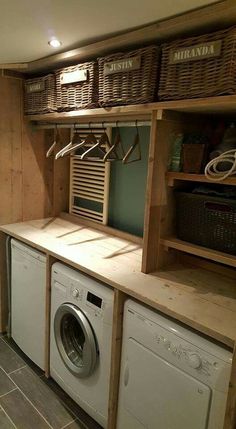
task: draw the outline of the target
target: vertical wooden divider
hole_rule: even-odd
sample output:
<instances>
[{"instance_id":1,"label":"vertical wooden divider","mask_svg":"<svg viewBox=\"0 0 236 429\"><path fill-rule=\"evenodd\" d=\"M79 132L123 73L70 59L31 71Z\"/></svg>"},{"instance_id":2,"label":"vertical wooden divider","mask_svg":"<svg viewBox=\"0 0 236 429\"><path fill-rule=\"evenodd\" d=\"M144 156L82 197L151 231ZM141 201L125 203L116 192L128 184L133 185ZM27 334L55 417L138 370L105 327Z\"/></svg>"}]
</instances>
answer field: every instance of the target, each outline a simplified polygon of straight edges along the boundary
<instances>
[{"instance_id":1,"label":"vertical wooden divider","mask_svg":"<svg viewBox=\"0 0 236 429\"><path fill-rule=\"evenodd\" d=\"M53 263L57 261L57 259L48 254L46 256L46 295L45 316L46 323L45 330L45 374L47 378L50 376L50 322L51 310L50 312L51 306L51 268L53 264Z\"/></svg>"},{"instance_id":2,"label":"vertical wooden divider","mask_svg":"<svg viewBox=\"0 0 236 429\"><path fill-rule=\"evenodd\" d=\"M153 111L151 117L151 122L150 143L148 163L148 171L146 193L146 204L145 209L144 230L143 249L142 268L142 272L147 273L155 271L156 265L156 257L158 244L157 239L157 233L159 221L159 212L158 201L156 189L158 185L158 157L157 134L158 129L157 118L157 111Z\"/></svg>"},{"instance_id":3,"label":"vertical wooden divider","mask_svg":"<svg viewBox=\"0 0 236 429\"><path fill-rule=\"evenodd\" d=\"M7 271L6 250L6 245L7 235L2 232L0 232L0 333L2 333L6 331L8 320L8 294L7 283L8 285L7 278Z\"/></svg>"},{"instance_id":4,"label":"vertical wooden divider","mask_svg":"<svg viewBox=\"0 0 236 429\"><path fill-rule=\"evenodd\" d=\"M234 345L232 364L231 376L229 386L228 396L227 401L226 412L225 416L224 427L223 429L235 429L236 427L236 345Z\"/></svg>"},{"instance_id":5,"label":"vertical wooden divider","mask_svg":"<svg viewBox=\"0 0 236 429\"><path fill-rule=\"evenodd\" d=\"M176 112L157 110L152 113L151 129L147 184L144 229L143 249L142 272L147 273L156 271L175 261L176 253L173 251L168 251L160 242L161 238L173 234L174 230L174 220L175 214L173 193L173 189L169 189L166 179L166 175L171 149L172 141L176 134L180 133L189 128L191 129L191 122L185 115Z\"/></svg>"},{"instance_id":6,"label":"vertical wooden divider","mask_svg":"<svg viewBox=\"0 0 236 429\"><path fill-rule=\"evenodd\" d=\"M113 321L112 340L111 359L110 382L109 395L108 418L108 429L115 429L116 427L117 412L119 389L120 367L121 354L122 342L123 320L123 312L126 295L118 290L114 290L114 302Z\"/></svg>"},{"instance_id":7,"label":"vertical wooden divider","mask_svg":"<svg viewBox=\"0 0 236 429\"><path fill-rule=\"evenodd\" d=\"M144 229L143 251L142 272L147 273L154 272L164 264L165 254L160 246L160 240L164 228L167 229L171 228L172 222L171 216L172 214L171 206L167 208L167 201L170 204L166 182L165 174L167 167L169 155L171 133L179 129L179 116L171 112L166 112L159 110L152 113L150 144L148 172ZM170 260L168 255L168 261Z\"/></svg>"}]
</instances>

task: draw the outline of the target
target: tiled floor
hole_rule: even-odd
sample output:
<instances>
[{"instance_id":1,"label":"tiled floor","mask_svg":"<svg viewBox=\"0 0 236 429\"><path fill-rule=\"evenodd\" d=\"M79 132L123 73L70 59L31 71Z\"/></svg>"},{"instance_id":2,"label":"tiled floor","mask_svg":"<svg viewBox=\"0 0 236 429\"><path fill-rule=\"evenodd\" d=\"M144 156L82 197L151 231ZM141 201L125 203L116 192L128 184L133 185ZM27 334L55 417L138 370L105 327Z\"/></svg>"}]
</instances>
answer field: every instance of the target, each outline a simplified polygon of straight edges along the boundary
<instances>
[{"instance_id":1,"label":"tiled floor","mask_svg":"<svg viewBox=\"0 0 236 429\"><path fill-rule=\"evenodd\" d=\"M30 361L19 349L12 340L10 340L5 336L0 336L0 429L67 429L99 429L100 427L64 393L54 381L46 379L43 372Z\"/></svg>"}]
</instances>

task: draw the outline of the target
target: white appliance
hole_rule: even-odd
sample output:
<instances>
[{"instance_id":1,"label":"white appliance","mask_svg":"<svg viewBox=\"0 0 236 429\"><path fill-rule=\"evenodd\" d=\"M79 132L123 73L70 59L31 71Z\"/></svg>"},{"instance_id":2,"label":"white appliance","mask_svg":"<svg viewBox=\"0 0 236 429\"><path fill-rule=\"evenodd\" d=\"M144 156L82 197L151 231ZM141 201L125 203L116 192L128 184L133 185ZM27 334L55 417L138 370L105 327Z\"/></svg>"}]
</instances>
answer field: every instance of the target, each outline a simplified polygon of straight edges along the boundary
<instances>
[{"instance_id":1,"label":"white appliance","mask_svg":"<svg viewBox=\"0 0 236 429\"><path fill-rule=\"evenodd\" d=\"M125 304L124 323L124 329L118 414L117 429L223 429L223 425L232 359L232 354L227 350L177 323L162 316L158 313L129 299Z\"/></svg>"},{"instance_id":2,"label":"white appliance","mask_svg":"<svg viewBox=\"0 0 236 429\"><path fill-rule=\"evenodd\" d=\"M46 256L26 245L12 238L11 243L11 336L24 353L35 363L42 369L45 369L45 332L46 320L45 316L46 312Z\"/></svg>"},{"instance_id":3,"label":"white appliance","mask_svg":"<svg viewBox=\"0 0 236 429\"><path fill-rule=\"evenodd\" d=\"M51 322L50 361L50 373L53 379L92 417L103 427L107 426L109 386L113 308L114 293L110 288L79 272L59 263L55 263L52 268Z\"/></svg>"}]
</instances>

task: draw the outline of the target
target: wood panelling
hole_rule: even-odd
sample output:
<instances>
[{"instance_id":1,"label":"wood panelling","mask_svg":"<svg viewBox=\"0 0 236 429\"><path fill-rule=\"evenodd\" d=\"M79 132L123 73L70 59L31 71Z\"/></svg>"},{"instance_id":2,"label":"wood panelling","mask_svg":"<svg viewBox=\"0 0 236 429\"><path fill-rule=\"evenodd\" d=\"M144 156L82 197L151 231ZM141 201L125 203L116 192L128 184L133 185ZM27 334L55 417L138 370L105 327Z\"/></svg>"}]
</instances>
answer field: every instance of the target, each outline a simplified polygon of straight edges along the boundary
<instances>
[{"instance_id":1,"label":"wood panelling","mask_svg":"<svg viewBox=\"0 0 236 429\"><path fill-rule=\"evenodd\" d=\"M46 159L46 153L54 138L52 130L36 130L28 122L23 120L23 94L22 81L18 78L0 76L0 97L1 101L0 108L0 225L57 215L64 210L68 210L69 190L69 157L56 161L53 155ZM0 332L5 331L7 324L7 287L5 257L5 237L0 235L0 278L1 294L0 298L2 314L0 310ZM58 150L69 140L69 130L62 129L60 133L60 141L54 150Z\"/></svg>"},{"instance_id":2,"label":"wood panelling","mask_svg":"<svg viewBox=\"0 0 236 429\"><path fill-rule=\"evenodd\" d=\"M52 184L53 176L53 157L47 159L45 156L47 145L47 141L45 141L45 130L40 130L36 131L32 130L24 124L22 137L22 159L23 181L22 197L23 209L23 220L29 220L35 218L53 215L53 206L52 202L53 196L53 188Z\"/></svg>"},{"instance_id":3,"label":"wood panelling","mask_svg":"<svg viewBox=\"0 0 236 429\"><path fill-rule=\"evenodd\" d=\"M23 220L27 220L57 215L63 210L68 210L69 196L69 157L63 158L55 161L54 154L48 158L45 156L48 149L52 144L54 140L54 135L53 130L36 130L32 127L31 129L25 122L24 124L22 144L23 184ZM60 140L55 148L55 152L59 151L65 144L69 142L69 130L60 129Z\"/></svg>"},{"instance_id":4,"label":"wood panelling","mask_svg":"<svg viewBox=\"0 0 236 429\"><path fill-rule=\"evenodd\" d=\"M68 208L69 170L69 159L65 158L56 162L54 161L54 157L46 158L45 156L47 149L53 141L53 132L50 130L35 130L27 121L23 121L22 90L22 81L17 78L8 78L0 76L0 96L1 100L0 111L0 202L0 224L5 224L25 220L55 215ZM56 149L59 149L69 138L69 130L60 130L61 135L61 139Z\"/></svg>"},{"instance_id":5,"label":"wood panelling","mask_svg":"<svg viewBox=\"0 0 236 429\"><path fill-rule=\"evenodd\" d=\"M0 224L9 223L22 220L22 201L19 197L22 193L22 170L21 147L21 117L22 111L21 107L22 99L21 95L22 91L22 82L17 79L11 79L0 77L0 97L1 101L0 106Z\"/></svg>"},{"instance_id":6,"label":"wood panelling","mask_svg":"<svg viewBox=\"0 0 236 429\"><path fill-rule=\"evenodd\" d=\"M68 157L63 158L59 158L56 162L54 159L53 168L53 215L55 216L59 215L61 211L67 211L68 213L69 207L69 185L70 163L70 157L66 156ZM69 142L70 138L70 129L61 129L57 132L59 132L59 137L60 139L55 148L55 153L59 151L64 146ZM52 143L52 139L48 139L49 147Z\"/></svg>"}]
</instances>

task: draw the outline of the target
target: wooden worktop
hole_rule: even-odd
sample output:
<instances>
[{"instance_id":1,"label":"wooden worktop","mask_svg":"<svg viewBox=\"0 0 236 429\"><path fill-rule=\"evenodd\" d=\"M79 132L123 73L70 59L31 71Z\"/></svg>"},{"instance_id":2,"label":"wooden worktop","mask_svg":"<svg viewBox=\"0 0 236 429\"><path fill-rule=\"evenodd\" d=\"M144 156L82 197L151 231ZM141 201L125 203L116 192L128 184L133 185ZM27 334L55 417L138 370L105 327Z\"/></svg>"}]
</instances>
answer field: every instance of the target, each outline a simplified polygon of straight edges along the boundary
<instances>
[{"instance_id":1,"label":"wooden worktop","mask_svg":"<svg viewBox=\"0 0 236 429\"><path fill-rule=\"evenodd\" d=\"M168 271L151 274L141 273L141 259L142 249L140 245L113 236L89 227L73 223L60 218L51 218L0 226L1 231L14 237L112 286L148 305L194 328L231 347L235 345L236 333L236 289L235 280L200 268L177 266Z\"/></svg>"}]
</instances>

